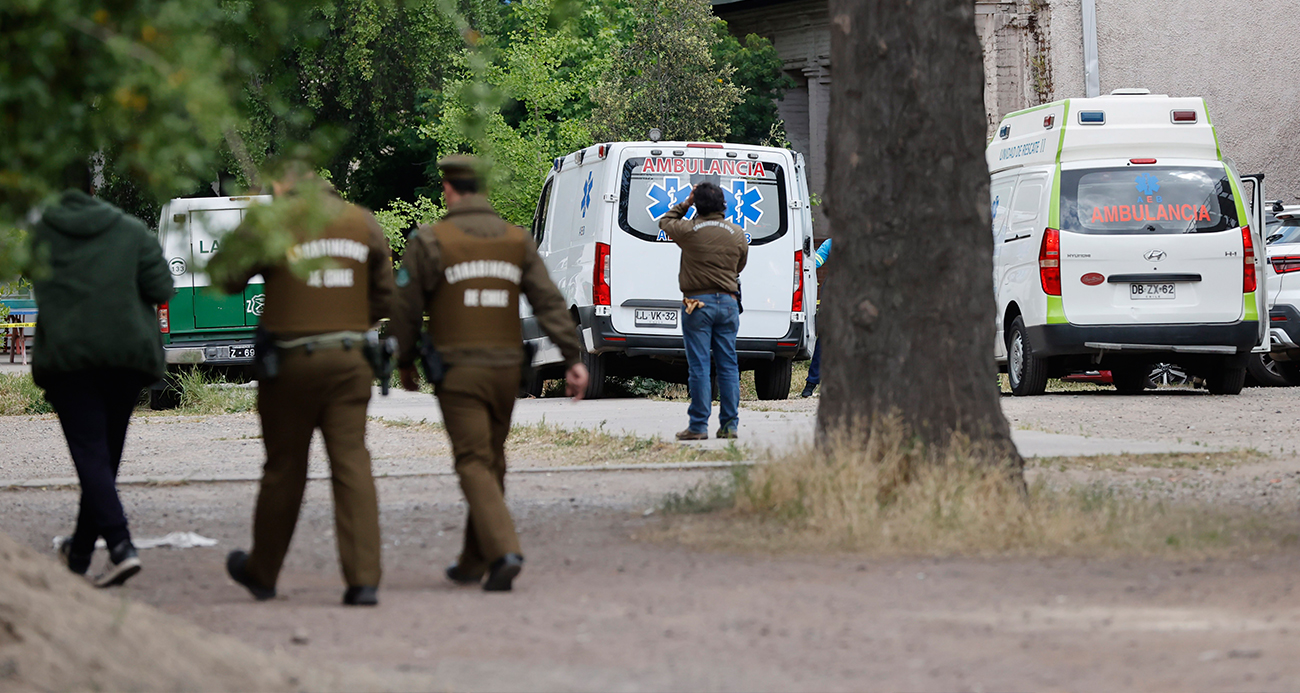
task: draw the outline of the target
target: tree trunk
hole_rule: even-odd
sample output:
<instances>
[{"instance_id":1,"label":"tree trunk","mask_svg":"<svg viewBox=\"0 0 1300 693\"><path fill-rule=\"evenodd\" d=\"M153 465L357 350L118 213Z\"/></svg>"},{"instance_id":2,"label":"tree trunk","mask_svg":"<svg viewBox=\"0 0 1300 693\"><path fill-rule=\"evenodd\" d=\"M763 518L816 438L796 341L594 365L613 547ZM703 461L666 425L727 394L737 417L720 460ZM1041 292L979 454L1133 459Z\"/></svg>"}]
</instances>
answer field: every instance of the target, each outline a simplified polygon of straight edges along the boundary
<instances>
[{"instance_id":1,"label":"tree trunk","mask_svg":"<svg viewBox=\"0 0 1300 693\"><path fill-rule=\"evenodd\" d=\"M862 426L892 414L926 443L943 447L959 432L1001 461L1021 465L1000 407L993 353L994 309L990 220L981 47L976 37L972 0L831 0L831 62L834 72L831 89L827 208L834 245L827 267L823 392L818 417L819 439L845 427L865 435Z\"/></svg>"}]
</instances>

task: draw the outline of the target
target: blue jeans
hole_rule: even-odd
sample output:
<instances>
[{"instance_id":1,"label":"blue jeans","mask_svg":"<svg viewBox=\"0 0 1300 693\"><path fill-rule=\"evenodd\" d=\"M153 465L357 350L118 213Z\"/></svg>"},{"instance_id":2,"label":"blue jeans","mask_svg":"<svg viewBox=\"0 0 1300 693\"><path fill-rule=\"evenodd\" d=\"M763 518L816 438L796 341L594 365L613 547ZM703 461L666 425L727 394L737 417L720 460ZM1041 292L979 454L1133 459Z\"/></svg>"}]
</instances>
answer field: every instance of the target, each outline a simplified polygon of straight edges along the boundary
<instances>
[{"instance_id":1,"label":"blue jeans","mask_svg":"<svg viewBox=\"0 0 1300 693\"><path fill-rule=\"evenodd\" d=\"M698 294L690 297L703 302L703 306L688 314L683 311L683 334L689 369L689 383L691 402L689 409L689 430L693 432L706 432L711 411L711 362L716 364L720 403L719 428L723 430L735 430L738 426L739 374L735 345L739 322L739 308L736 299L727 293Z\"/></svg>"},{"instance_id":2,"label":"blue jeans","mask_svg":"<svg viewBox=\"0 0 1300 693\"><path fill-rule=\"evenodd\" d=\"M821 348L820 337L816 342L813 355L810 363L808 375L806 379L806 384L814 386L819 385L820 381L820 366Z\"/></svg>"}]
</instances>

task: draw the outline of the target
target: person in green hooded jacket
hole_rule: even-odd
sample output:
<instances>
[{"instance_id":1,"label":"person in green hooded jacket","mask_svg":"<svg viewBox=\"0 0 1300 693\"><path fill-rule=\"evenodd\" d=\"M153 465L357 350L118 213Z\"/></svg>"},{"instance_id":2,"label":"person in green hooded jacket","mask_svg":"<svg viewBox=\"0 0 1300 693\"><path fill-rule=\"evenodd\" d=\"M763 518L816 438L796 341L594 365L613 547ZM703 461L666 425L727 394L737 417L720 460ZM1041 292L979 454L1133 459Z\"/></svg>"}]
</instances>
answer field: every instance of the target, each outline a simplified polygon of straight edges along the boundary
<instances>
[{"instance_id":1,"label":"person in green hooded jacket","mask_svg":"<svg viewBox=\"0 0 1300 693\"><path fill-rule=\"evenodd\" d=\"M75 532L58 546L61 559L74 573L86 575L97 539L104 538L109 550L109 566L94 582L100 588L121 584L141 570L115 484L130 416L145 386L162 378L165 366L155 306L170 299L175 289L158 241L141 221L92 196L90 172L86 165L73 165L67 171L68 188L55 203L46 208L31 232L33 256L38 264L32 274L38 313L31 373L58 415L81 485L81 499Z\"/></svg>"}]
</instances>

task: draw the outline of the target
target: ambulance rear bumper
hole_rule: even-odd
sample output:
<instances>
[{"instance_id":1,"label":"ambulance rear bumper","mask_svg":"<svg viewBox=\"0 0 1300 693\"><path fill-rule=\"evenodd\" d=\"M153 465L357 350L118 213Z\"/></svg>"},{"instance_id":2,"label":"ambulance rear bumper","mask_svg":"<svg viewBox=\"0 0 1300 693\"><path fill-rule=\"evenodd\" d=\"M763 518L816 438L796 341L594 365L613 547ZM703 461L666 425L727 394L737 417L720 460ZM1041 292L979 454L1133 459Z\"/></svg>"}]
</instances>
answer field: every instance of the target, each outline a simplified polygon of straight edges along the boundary
<instances>
[{"instance_id":1,"label":"ambulance rear bumper","mask_svg":"<svg viewBox=\"0 0 1300 693\"><path fill-rule=\"evenodd\" d=\"M584 341L591 341L583 345L593 353L622 353L630 357L644 356L685 362L686 356L683 339L679 336L657 336L620 333L615 329L609 316L597 316L591 308L579 309ZM736 342L737 358L741 361L771 361L778 358L799 359L811 358L804 323L792 322L786 335L779 338L738 338Z\"/></svg>"},{"instance_id":2,"label":"ambulance rear bumper","mask_svg":"<svg viewBox=\"0 0 1300 693\"><path fill-rule=\"evenodd\" d=\"M1258 321L1243 321L1229 324L1143 325L1108 325L1088 326L1069 324L1052 324L1028 327L1031 346L1037 356L1077 355L1122 352L1128 354L1155 353L1220 354L1227 355L1248 353L1258 344Z\"/></svg>"}]
</instances>

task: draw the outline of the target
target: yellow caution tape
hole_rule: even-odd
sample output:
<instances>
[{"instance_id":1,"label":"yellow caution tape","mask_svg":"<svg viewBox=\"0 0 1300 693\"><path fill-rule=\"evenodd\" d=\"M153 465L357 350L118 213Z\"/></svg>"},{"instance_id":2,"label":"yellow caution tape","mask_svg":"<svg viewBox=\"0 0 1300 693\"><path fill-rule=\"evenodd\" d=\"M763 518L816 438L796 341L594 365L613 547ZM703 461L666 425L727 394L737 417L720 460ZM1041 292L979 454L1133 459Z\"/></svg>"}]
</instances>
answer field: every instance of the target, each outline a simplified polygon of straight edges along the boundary
<instances>
[{"instance_id":1,"label":"yellow caution tape","mask_svg":"<svg viewBox=\"0 0 1300 693\"><path fill-rule=\"evenodd\" d=\"M35 327L37 323L0 323L0 329L13 329L20 328Z\"/></svg>"}]
</instances>

